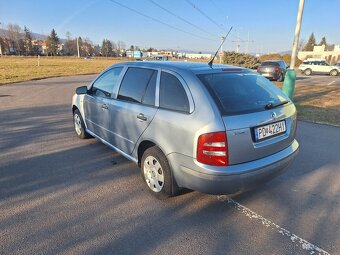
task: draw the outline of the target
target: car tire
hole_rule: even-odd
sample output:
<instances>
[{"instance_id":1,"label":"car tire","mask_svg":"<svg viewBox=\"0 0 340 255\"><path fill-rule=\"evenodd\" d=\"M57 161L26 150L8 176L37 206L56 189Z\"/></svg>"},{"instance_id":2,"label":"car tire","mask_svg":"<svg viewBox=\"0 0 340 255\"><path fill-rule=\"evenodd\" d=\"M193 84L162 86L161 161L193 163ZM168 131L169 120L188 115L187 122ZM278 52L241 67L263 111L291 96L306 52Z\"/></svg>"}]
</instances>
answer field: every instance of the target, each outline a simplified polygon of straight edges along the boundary
<instances>
[{"instance_id":1,"label":"car tire","mask_svg":"<svg viewBox=\"0 0 340 255\"><path fill-rule=\"evenodd\" d=\"M78 137L82 139L90 138L91 136L86 131L85 125L82 117L78 109L76 109L73 114L74 126L75 131Z\"/></svg>"},{"instance_id":2,"label":"car tire","mask_svg":"<svg viewBox=\"0 0 340 255\"><path fill-rule=\"evenodd\" d=\"M152 195L159 199L165 199L174 196L178 194L179 189L173 177L171 169L168 161L166 157L162 151L158 147L154 146L147 149L143 154L141 161L141 171L142 177Z\"/></svg>"},{"instance_id":3,"label":"car tire","mask_svg":"<svg viewBox=\"0 0 340 255\"><path fill-rule=\"evenodd\" d=\"M310 69L306 69L304 72L305 75L308 76L312 74L312 70Z\"/></svg>"},{"instance_id":4,"label":"car tire","mask_svg":"<svg viewBox=\"0 0 340 255\"><path fill-rule=\"evenodd\" d=\"M283 73L281 73L277 80L277 81L282 82L284 81L284 77Z\"/></svg>"},{"instance_id":5,"label":"car tire","mask_svg":"<svg viewBox=\"0 0 340 255\"><path fill-rule=\"evenodd\" d=\"M330 75L333 76L337 76L338 75L338 71L334 69L330 71Z\"/></svg>"}]
</instances>

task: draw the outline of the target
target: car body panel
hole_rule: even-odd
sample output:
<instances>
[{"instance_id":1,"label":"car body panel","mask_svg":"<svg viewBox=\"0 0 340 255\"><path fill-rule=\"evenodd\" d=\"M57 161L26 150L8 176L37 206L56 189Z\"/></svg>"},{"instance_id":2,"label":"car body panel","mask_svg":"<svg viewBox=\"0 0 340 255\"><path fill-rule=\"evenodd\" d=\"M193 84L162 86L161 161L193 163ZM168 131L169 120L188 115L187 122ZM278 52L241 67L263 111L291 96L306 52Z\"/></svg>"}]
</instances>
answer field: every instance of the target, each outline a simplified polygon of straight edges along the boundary
<instances>
[{"instance_id":1,"label":"car body panel","mask_svg":"<svg viewBox=\"0 0 340 255\"><path fill-rule=\"evenodd\" d=\"M135 104L127 102L116 100L111 100L111 102L109 105L109 112L110 110L109 119L111 120L110 127L110 132L111 134L108 140L111 144L128 154L131 155L134 148L137 142L141 135L149 125L152 121L157 111L156 107L147 106L140 104ZM143 120L137 117L142 115Z\"/></svg>"},{"instance_id":2,"label":"car body panel","mask_svg":"<svg viewBox=\"0 0 340 255\"><path fill-rule=\"evenodd\" d=\"M289 105L285 105L281 107L260 112L230 116L224 116L223 118L226 128L228 143L229 164L233 165L251 161L271 155L289 146L295 138L296 120L296 110L294 105L291 102ZM285 121L286 129L286 133L278 135L262 141L256 142L254 138L254 128L257 127L277 122L283 120Z\"/></svg>"},{"instance_id":3,"label":"car body panel","mask_svg":"<svg viewBox=\"0 0 340 255\"><path fill-rule=\"evenodd\" d=\"M299 147L298 141L294 140L290 145L281 151L267 157L245 163L239 164L232 166L221 167L215 166L203 165L190 157L181 154L175 153L168 155L168 160L172 163L172 167L174 170L174 175L178 185L184 187L206 193L213 194L232 194L246 191L267 181L286 170L298 153Z\"/></svg>"}]
</instances>

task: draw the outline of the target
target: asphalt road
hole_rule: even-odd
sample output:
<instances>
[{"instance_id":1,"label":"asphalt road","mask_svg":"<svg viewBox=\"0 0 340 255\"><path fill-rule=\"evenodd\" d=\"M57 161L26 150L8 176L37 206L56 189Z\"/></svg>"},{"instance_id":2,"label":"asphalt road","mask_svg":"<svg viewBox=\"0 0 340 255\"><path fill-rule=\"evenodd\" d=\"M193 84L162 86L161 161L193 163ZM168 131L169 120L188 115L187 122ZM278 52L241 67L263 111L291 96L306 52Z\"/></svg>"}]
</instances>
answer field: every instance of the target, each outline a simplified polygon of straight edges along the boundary
<instances>
[{"instance_id":1,"label":"asphalt road","mask_svg":"<svg viewBox=\"0 0 340 255\"><path fill-rule=\"evenodd\" d=\"M313 85L321 85L325 86L336 85L340 86L340 75L336 76L322 75L316 75L306 76L302 74L301 75L297 69L298 74L297 77L297 81L296 85L300 84Z\"/></svg>"},{"instance_id":2,"label":"asphalt road","mask_svg":"<svg viewBox=\"0 0 340 255\"><path fill-rule=\"evenodd\" d=\"M90 81L95 76L79 76L74 77L57 78L0 86L0 254L329 254L340 254L340 128L299 122L297 137L300 143L300 153L288 171L270 182L255 190L232 198L189 192L162 202L153 198L142 181L139 170L136 166L95 139L79 140L73 130L71 111L71 97L75 88ZM334 77L310 77L308 82L318 79L327 82Z\"/></svg>"}]
</instances>

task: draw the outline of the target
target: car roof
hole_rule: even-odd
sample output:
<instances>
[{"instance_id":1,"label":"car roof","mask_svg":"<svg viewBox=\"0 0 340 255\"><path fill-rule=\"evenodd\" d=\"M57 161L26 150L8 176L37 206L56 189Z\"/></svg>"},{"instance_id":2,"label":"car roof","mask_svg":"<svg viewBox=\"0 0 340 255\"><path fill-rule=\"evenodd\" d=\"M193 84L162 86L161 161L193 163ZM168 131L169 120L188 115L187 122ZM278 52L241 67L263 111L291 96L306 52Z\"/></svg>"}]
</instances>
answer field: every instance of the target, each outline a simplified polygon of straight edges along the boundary
<instances>
[{"instance_id":1,"label":"car roof","mask_svg":"<svg viewBox=\"0 0 340 255\"><path fill-rule=\"evenodd\" d=\"M186 71L191 71L195 73L200 73L211 72L212 70L217 71L224 69L236 70L235 69L242 71L245 70L249 70L247 69L242 67L220 64L213 64L211 68L208 64L209 63L197 62L192 62L170 61L132 61L130 62L123 62L115 65L123 65L139 67L161 68L165 68L173 70Z\"/></svg>"},{"instance_id":2,"label":"car roof","mask_svg":"<svg viewBox=\"0 0 340 255\"><path fill-rule=\"evenodd\" d=\"M313 58L309 58L303 61L317 61L326 62L326 60L324 59Z\"/></svg>"},{"instance_id":3,"label":"car roof","mask_svg":"<svg viewBox=\"0 0 340 255\"><path fill-rule=\"evenodd\" d=\"M271 62L281 62L284 60L265 60L267 61L263 61L262 63Z\"/></svg>"}]
</instances>

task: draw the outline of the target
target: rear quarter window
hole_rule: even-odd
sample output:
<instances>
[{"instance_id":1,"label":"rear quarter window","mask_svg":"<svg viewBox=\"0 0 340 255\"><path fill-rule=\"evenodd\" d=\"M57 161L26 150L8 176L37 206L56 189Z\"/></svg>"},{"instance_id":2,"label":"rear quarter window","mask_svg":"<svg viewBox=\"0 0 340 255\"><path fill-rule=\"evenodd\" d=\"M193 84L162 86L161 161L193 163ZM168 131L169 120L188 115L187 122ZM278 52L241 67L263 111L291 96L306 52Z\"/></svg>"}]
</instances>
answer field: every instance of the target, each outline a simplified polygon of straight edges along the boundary
<instances>
[{"instance_id":1,"label":"rear quarter window","mask_svg":"<svg viewBox=\"0 0 340 255\"><path fill-rule=\"evenodd\" d=\"M246 73L222 73L204 74L198 75L199 78L209 91L212 97L220 109L222 115L233 115L251 113L265 110L265 106L269 103L275 104L285 100L289 100L276 86L265 78L252 72Z\"/></svg>"},{"instance_id":2,"label":"rear quarter window","mask_svg":"<svg viewBox=\"0 0 340 255\"><path fill-rule=\"evenodd\" d=\"M190 109L189 101L187 95L183 86L176 76L166 72L162 72L161 74L160 85L160 107L165 109L189 113Z\"/></svg>"}]
</instances>

